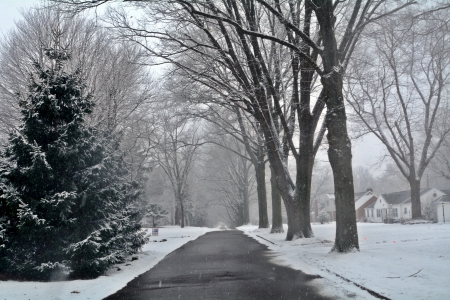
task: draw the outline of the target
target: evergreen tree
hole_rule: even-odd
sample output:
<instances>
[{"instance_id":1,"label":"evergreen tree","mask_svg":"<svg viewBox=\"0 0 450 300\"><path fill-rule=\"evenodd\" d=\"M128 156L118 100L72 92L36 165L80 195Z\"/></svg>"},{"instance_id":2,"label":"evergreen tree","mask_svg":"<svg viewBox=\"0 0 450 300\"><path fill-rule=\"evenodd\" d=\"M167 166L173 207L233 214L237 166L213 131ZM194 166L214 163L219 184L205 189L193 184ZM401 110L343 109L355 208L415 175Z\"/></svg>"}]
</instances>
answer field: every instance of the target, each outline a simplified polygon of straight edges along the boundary
<instances>
[{"instance_id":1,"label":"evergreen tree","mask_svg":"<svg viewBox=\"0 0 450 300\"><path fill-rule=\"evenodd\" d=\"M84 82L79 70L72 73L65 72L63 62L70 57L62 50L48 50L47 54L54 64L50 67L45 68L36 63L27 91L20 102L23 123L19 131L10 135L8 144L2 149L0 167L0 269L19 277L36 279L89 278L97 276L113 264L122 261L128 255L137 251L146 241L144 234L135 220L136 214L131 207L139 196L139 188L136 184L125 179L128 172L124 161L118 151L119 137L113 137L84 125L83 118L92 111L93 105L90 95L86 94Z\"/></svg>"}]
</instances>

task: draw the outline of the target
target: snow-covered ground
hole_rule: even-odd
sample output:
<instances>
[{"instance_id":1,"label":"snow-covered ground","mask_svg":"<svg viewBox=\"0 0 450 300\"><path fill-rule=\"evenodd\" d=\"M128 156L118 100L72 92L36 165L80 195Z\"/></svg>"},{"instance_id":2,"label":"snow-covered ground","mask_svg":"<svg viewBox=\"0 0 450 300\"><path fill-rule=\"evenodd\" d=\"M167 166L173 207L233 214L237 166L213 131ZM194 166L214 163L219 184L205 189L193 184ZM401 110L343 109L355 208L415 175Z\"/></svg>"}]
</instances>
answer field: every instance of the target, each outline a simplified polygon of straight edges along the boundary
<instances>
[{"instance_id":1,"label":"snow-covered ground","mask_svg":"<svg viewBox=\"0 0 450 300\"><path fill-rule=\"evenodd\" d=\"M285 233L279 234L271 234L265 229L259 229L255 226L245 226L238 228L246 234L254 238L276 252L275 259L278 263L290 266L310 274L317 274L324 278L318 284L329 286L330 280L339 290L327 289L323 293L343 298L362 299L376 299L368 293L355 285L371 290L382 296L392 299L450 299L450 224L418 224L412 225L390 224L358 223L359 242L361 251L347 254L330 253L335 234L335 223L321 225L312 225L315 237L310 239L300 239L289 242L285 241Z\"/></svg>"},{"instance_id":2,"label":"snow-covered ground","mask_svg":"<svg viewBox=\"0 0 450 300\"><path fill-rule=\"evenodd\" d=\"M274 259L277 263L287 265L307 273L320 275L324 279L315 279L313 284L319 285L323 294L342 299L377 299L361 288L368 289L390 299L450 299L450 224L422 224L410 225L358 223L358 228L361 251L344 254L330 253L335 233L335 223L312 226L316 237L309 239L300 239L290 242L285 241L285 234L271 234L265 229L259 229L255 226L244 226L239 229L275 251ZM169 253L186 243L213 229L189 227L184 229L177 227L160 228L159 236L151 237L151 241L143 247L142 252L135 255L138 259L131 262L131 256L127 261L109 270L106 275L93 280L80 280L61 282L32 282L0 281L0 300L39 299L51 300L62 299L101 299L119 290L135 277L150 269ZM165 238L167 242L159 242Z\"/></svg>"},{"instance_id":3,"label":"snow-covered ground","mask_svg":"<svg viewBox=\"0 0 450 300\"><path fill-rule=\"evenodd\" d=\"M30 299L37 300L81 299L85 300L90 299L101 299L123 288L127 283L139 275L149 270L168 254L188 242L195 239L204 234L215 229L192 227L187 227L183 229L179 227L165 227L159 229L159 235L150 237L150 242L143 247L141 252L131 256L125 263L116 266L110 269L106 275L93 280L79 280L60 282L29 282L7 281L0 281L0 300L6 299L11 300L26 300ZM139 259L131 261L131 257L136 257ZM164 239L168 240L164 242L159 242Z\"/></svg>"}]
</instances>

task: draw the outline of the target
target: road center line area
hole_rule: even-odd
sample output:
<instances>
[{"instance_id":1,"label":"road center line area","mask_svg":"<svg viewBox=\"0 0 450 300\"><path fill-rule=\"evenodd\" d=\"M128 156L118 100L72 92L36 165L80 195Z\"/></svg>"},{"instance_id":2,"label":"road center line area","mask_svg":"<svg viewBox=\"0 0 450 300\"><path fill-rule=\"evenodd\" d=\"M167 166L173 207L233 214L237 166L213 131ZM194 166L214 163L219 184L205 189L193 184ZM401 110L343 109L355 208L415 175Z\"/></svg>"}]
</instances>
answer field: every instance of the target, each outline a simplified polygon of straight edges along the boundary
<instances>
[{"instance_id":1,"label":"road center line area","mask_svg":"<svg viewBox=\"0 0 450 300\"><path fill-rule=\"evenodd\" d=\"M236 230L208 232L196 240L189 242L168 255L153 268L128 283L126 287L105 299L109 300L158 299L332 299L321 295L317 287L311 284L314 279L320 278L320 276L308 275L300 271L288 267L275 264L271 261L274 255L266 246Z\"/></svg>"}]
</instances>

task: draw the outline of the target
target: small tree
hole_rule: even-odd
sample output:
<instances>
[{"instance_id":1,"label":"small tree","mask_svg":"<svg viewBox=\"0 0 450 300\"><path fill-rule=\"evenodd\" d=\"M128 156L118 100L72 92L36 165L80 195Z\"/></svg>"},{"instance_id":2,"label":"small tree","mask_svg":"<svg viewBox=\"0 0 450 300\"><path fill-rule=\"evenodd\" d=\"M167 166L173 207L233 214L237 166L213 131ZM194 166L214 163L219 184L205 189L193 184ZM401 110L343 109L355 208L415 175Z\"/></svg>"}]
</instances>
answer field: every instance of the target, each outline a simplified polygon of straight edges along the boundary
<instances>
[{"instance_id":1,"label":"small tree","mask_svg":"<svg viewBox=\"0 0 450 300\"><path fill-rule=\"evenodd\" d=\"M149 218L152 218L152 227L155 227L158 221L158 220L166 218L168 214L168 212L161 207L163 206L156 204L148 204L146 208L145 209L145 216Z\"/></svg>"},{"instance_id":2,"label":"small tree","mask_svg":"<svg viewBox=\"0 0 450 300\"><path fill-rule=\"evenodd\" d=\"M2 150L0 164L0 226L1 230L0 245L0 269L19 277L45 280L66 277L88 278L98 276L112 264L122 261L128 255L137 251L146 240L134 218L136 214L131 208L132 202L140 196L137 185L126 180L127 170L121 156L115 151L119 141L83 124L84 117L92 111L93 105L90 95L85 94L85 86L79 71L68 73L64 71L64 61L70 57L65 51L50 49L46 54L51 60L51 65L45 68L36 63L30 78L28 90L21 98L22 125L18 131L10 135L9 142Z\"/></svg>"}]
</instances>

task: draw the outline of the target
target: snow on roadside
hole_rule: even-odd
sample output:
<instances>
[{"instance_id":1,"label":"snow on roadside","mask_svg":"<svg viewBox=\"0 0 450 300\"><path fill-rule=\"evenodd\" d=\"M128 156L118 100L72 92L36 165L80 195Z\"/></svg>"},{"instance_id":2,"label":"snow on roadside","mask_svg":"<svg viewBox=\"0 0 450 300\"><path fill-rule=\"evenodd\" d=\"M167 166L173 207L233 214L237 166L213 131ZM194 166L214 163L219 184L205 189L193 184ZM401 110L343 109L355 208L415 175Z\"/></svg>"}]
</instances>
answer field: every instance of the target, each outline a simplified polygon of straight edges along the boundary
<instances>
[{"instance_id":1,"label":"snow on roadside","mask_svg":"<svg viewBox=\"0 0 450 300\"><path fill-rule=\"evenodd\" d=\"M180 227L170 226L159 229L159 236L150 236L150 242L143 246L142 251L129 257L126 262L115 266L109 270L104 276L91 280L81 280L54 282L30 282L8 281L0 281L0 300L6 299L11 300L49 300L80 299L87 300L102 299L109 295L114 293L124 287L130 281L139 275L149 270L154 266L168 254L178 248L190 241L195 239L204 234L215 229L201 227L188 227L181 229ZM131 257L137 257L137 260L131 261ZM164 239L168 240L164 242L159 242Z\"/></svg>"},{"instance_id":2,"label":"snow on roadside","mask_svg":"<svg viewBox=\"0 0 450 300\"><path fill-rule=\"evenodd\" d=\"M246 234L254 238L276 252L276 261L307 273L321 275L325 280L329 280L347 290L341 298L365 299L376 299L367 292L357 287L354 283L371 290L386 298L393 299L450 299L450 287L449 283L450 273L450 224L420 224L410 225L367 223L358 223L359 242L361 251L344 254L330 253L335 234L335 223L312 225L315 237L310 239L300 239L289 242L285 241L285 233L277 234L270 234L270 229L259 229L255 226L245 226L238 228ZM329 288L324 294L332 294L333 290Z\"/></svg>"}]
</instances>

